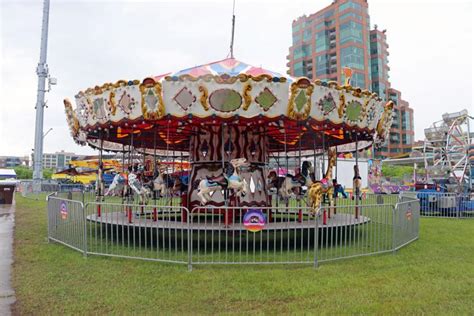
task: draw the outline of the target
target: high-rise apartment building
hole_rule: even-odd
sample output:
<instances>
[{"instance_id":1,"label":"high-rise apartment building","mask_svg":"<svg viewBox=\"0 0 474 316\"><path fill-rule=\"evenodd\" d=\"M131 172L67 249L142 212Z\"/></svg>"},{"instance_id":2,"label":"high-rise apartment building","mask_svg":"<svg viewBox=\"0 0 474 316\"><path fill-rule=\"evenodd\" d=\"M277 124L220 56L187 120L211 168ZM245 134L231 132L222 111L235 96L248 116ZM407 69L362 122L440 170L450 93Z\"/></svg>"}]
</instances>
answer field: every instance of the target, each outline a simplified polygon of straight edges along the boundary
<instances>
[{"instance_id":1,"label":"high-rise apartment building","mask_svg":"<svg viewBox=\"0 0 474 316\"><path fill-rule=\"evenodd\" d=\"M370 31L370 17L368 13L368 4L366 0L334 0L330 5L315 13L308 16L303 15L292 22L292 43L288 57L289 74L296 77L304 76L313 79L319 79L329 81L336 81L341 84L346 80L342 69L347 67L352 69L351 85L376 92L380 97L386 100L393 99L395 104L395 117L388 144L376 153L381 156L392 156L410 151L413 140L413 111L406 101L402 100L400 92L391 88L389 79L388 52L388 47L385 30L381 31L376 26ZM402 118L406 123L402 125Z\"/></svg>"}]
</instances>

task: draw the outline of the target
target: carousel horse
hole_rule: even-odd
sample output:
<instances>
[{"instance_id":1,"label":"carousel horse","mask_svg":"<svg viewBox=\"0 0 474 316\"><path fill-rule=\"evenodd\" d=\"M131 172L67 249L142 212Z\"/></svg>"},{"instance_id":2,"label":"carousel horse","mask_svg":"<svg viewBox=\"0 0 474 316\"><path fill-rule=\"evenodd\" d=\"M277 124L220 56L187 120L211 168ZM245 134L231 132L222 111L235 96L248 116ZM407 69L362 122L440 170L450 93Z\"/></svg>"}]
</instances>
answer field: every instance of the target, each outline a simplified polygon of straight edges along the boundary
<instances>
[{"instance_id":1,"label":"carousel horse","mask_svg":"<svg viewBox=\"0 0 474 316\"><path fill-rule=\"evenodd\" d=\"M354 165L354 169L353 186L353 194L352 199L358 198L360 200L362 199L361 194L362 181L359 170L358 165Z\"/></svg>"},{"instance_id":2,"label":"carousel horse","mask_svg":"<svg viewBox=\"0 0 474 316\"><path fill-rule=\"evenodd\" d=\"M295 189L300 190L304 186L309 187L313 184L313 180L314 176L312 165L309 161L304 161L302 165L301 172L295 176L287 174L283 181L279 190L280 195L285 199L290 198L293 193L294 193Z\"/></svg>"},{"instance_id":3,"label":"carousel horse","mask_svg":"<svg viewBox=\"0 0 474 316\"><path fill-rule=\"evenodd\" d=\"M268 173L267 182L269 191L273 191L275 194L281 188L283 183L286 177L278 176L276 171L272 171Z\"/></svg>"},{"instance_id":4,"label":"carousel horse","mask_svg":"<svg viewBox=\"0 0 474 316\"><path fill-rule=\"evenodd\" d=\"M104 196L108 196L109 194L113 196L122 196L124 192L125 185L127 181L127 177L126 174L118 173L114 176L114 177L112 182Z\"/></svg>"},{"instance_id":5,"label":"carousel horse","mask_svg":"<svg viewBox=\"0 0 474 316\"><path fill-rule=\"evenodd\" d=\"M224 190L224 192L229 189L235 190L237 195L241 196L245 196L249 190L249 187L247 181L241 177L240 168L249 166L249 164L246 160L246 158L238 158L231 160L225 173L223 173L215 177L208 177L199 181L198 186L198 195L203 205L209 202L211 199L210 193L216 191L220 190Z\"/></svg>"},{"instance_id":6,"label":"carousel horse","mask_svg":"<svg viewBox=\"0 0 474 316\"><path fill-rule=\"evenodd\" d=\"M164 173L167 169L167 167L163 165L159 165L157 169L157 173L155 178L153 181L153 189L155 198L157 197L161 197L167 195L169 186L168 183L168 176Z\"/></svg>"},{"instance_id":7,"label":"carousel horse","mask_svg":"<svg viewBox=\"0 0 474 316\"><path fill-rule=\"evenodd\" d=\"M332 170L336 163L336 153L335 149L329 149L328 154L328 161L329 159L327 170L323 179L314 183L309 187L308 194L309 204L312 208L312 214L314 215L320 206L322 199L323 195L327 194L331 208L334 204L334 189L332 181Z\"/></svg>"},{"instance_id":8,"label":"carousel horse","mask_svg":"<svg viewBox=\"0 0 474 316\"><path fill-rule=\"evenodd\" d=\"M150 190L139 181L137 174L133 173L130 173L128 177L128 184L132 190L132 191L138 195L140 203L142 204L146 204L148 203L148 199L151 195L151 194Z\"/></svg>"}]
</instances>

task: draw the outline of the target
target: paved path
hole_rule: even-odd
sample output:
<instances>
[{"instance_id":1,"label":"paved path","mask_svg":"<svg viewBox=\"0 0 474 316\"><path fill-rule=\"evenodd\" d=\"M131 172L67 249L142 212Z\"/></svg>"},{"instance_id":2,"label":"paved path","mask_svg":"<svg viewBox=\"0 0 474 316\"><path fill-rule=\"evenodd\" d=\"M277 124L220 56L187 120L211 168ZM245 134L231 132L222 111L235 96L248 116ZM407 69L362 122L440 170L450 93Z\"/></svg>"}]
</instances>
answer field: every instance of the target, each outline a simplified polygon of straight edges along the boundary
<instances>
[{"instance_id":1,"label":"paved path","mask_svg":"<svg viewBox=\"0 0 474 316\"><path fill-rule=\"evenodd\" d=\"M11 287L11 266L13 262L13 239L14 215L15 205L8 205L0 204L0 315L11 315L10 305L15 302L14 290Z\"/></svg>"}]
</instances>

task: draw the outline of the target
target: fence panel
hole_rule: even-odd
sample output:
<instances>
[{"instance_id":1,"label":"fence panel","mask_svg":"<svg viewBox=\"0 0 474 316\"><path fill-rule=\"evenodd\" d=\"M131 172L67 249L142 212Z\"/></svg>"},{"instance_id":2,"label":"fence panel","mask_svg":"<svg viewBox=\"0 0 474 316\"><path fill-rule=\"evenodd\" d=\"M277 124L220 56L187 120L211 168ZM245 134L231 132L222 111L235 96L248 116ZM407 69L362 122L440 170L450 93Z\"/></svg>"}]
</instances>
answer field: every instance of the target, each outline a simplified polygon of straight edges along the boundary
<instances>
[{"instance_id":1,"label":"fence panel","mask_svg":"<svg viewBox=\"0 0 474 316\"><path fill-rule=\"evenodd\" d=\"M360 256L377 254L396 250L418 238L420 210L419 200L409 196L400 196L396 205L384 204L362 204L372 200L363 200L360 205L340 205L332 208L325 206L320 209L320 216L311 216L310 209L299 204L283 207L197 207L190 213L185 207L165 205L176 203L165 199L154 201L149 205L144 205L101 202L87 202L73 201L70 197L87 199L76 192L68 191L48 196L48 236L50 240L56 241L88 254L188 264L190 268L192 264L312 264Z\"/></svg>"},{"instance_id":2,"label":"fence panel","mask_svg":"<svg viewBox=\"0 0 474 316\"><path fill-rule=\"evenodd\" d=\"M85 220L83 206L82 202L64 199L51 195L48 198L48 239L61 243L76 250L83 252L86 252L85 225Z\"/></svg>"},{"instance_id":3,"label":"fence panel","mask_svg":"<svg viewBox=\"0 0 474 316\"><path fill-rule=\"evenodd\" d=\"M316 219L309 216L310 208L302 207L259 207L258 209L250 207L198 207L193 209L190 218L190 226L191 236L190 240L193 264L270 264L307 263L314 264L317 240L316 230Z\"/></svg>"},{"instance_id":4,"label":"fence panel","mask_svg":"<svg viewBox=\"0 0 474 316\"><path fill-rule=\"evenodd\" d=\"M88 202L85 206L87 248L89 254L110 256L168 262L179 263L189 263L188 240L188 211L185 207L173 206L145 205L96 202Z\"/></svg>"},{"instance_id":5,"label":"fence panel","mask_svg":"<svg viewBox=\"0 0 474 316\"><path fill-rule=\"evenodd\" d=\"M382 253L390 251L392 246L393 205L385 204L377 205L364 204L362 205L353 205L337 206L329 217L329 207L322 208L322 216L318 219L319 239L318 261L322 262L367 255Z\"/></svg>"},{"instance_id":6,"label":"fence panel","mask_svg":"<svg viewBox=\"0 0 474 316\"><path fill-rule=\"evenodd\" d=\"M393 229L393 236L394 241L393 245L393 249L396 250L413 241L419 238L419 232L420 205L417 199L415 199L408 197L404 197L397 203L395 207Z\"/></svg>"},{"instance_id":7,"label":"fence panel","mask_svg":"<svg viewBox=\"0 0 474 316\"><path fill-rule=\"evenodd\" d=\"M357 204L374 205L390 204L393 205L397 202L398 198L398 194L382 194L366 193L362 193L359 197L359 201L357 201ZM349 194L346 199L342 196L338 196L335 200L336 206L352 206L356 205L355 196Z\"/></svg>"},{"instance_id":8,"label":"fence panel","mask_svg":"<svg viewBox=\"0 0 474 316\"><path fill-rule=\"evenodd\" d=\"M420 202L420 214L424 217L434 217L457 218L470 218L474 217L474 201L469 194L459 193L437 192L421 191L415 193Z\"/></svg>"},{"instance_id":9,"label":"fence panel","mask_svg":"<svg viewBox=\"0 0 474 316\"><path fill-rule=\"evenodd\" d=\"M459 202L458 200L459 206L459 217L462 218L469 218L474 219L474 193L469 193L471 194L465 193L467 194L462 194L458 196Z\"/></svg>"}]
</instances>

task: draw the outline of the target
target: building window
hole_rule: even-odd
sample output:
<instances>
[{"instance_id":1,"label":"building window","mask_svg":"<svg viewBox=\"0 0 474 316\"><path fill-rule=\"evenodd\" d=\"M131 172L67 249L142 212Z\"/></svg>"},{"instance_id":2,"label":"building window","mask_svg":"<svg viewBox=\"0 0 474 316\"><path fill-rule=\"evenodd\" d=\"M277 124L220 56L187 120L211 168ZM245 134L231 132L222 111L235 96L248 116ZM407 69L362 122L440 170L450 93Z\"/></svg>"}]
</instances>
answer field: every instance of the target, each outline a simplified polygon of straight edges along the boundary
<instances>
[{"instance_id":1,"label":"building window","mask_svg":"<svg viewBox=\"0 0 474 316\"><path fill-rule=\"evenodd\" d=\"M303 41L305 41L306 42L311 40L311 36L312 34L311 29L308 29L304 31L303 36Z\"/></svg>"},{"instance_id":2,"label":"building window","mask_svg":"<svg viewBox=\"0 0 474 316\"><path fill-rule=\"evenodd\" d=\"M311 45L309 44L304 44L306 45L302 45L295 48L293 52L294 56L294 59L298 59L303 57L310 56L311 52Z\"/></svg>"},{"instance_id":3,"label":"building window","mask_svg":"<svg viewBox=\"0 0 474 316\"><path fill-rule=\"evenodd\" d=\"M396 94L391 93L389 97L390 97L390 101L391 99L397 106L398 104L398 95Z\"/></svg>"},{"instance_id":4,"label":"building window","mask_svg":"<svg viewBox=\"0 0 474 316\"><path fill-rule=\"evenodd\" d=\"M329 49L329 45L328 38L326 32L327 31L321 31L317 33L316 34L316 42L315 51L318 52L324 51Z\"/></svg>"},{"instance_id":5,"label":"building window","mask_svg":"<svg viewBox=\"0 0 474 316\"><path fill-rule=\"evenodd\" d=\"M301 27L301 23L293 25L292 30L293 34L294 33L299 31Z\"/></svg>"},{"instance_id":6,"label":"building window","mask_svg":"<svg viewBox=\"0 0 474 316\"><path fill-rule=\"evenodd\" d=\"M357 3L351 1L347 1L347 2L340 5L339 8L339 12L342 12L348 9L353 9L359 11L362 9L361 5Z\"/></svg>"},{"instance_id":7,"label":"building window","mask_svg":"<svg viewBox=\"0 0 474 316\"><path fill-rule=\"evenodd\" d=\"M364 65L364 52L362 48L355 47L353 46L349 46L349 47L341 49L341 67L347 67L355 69L359 69L363 70L365 68Z\"/></svg>"},{"instance_id":8,"label":"building window","mask_svg":"<svg viewBox=\"0 0 474 316\"><path fill-rule=\"evenodd\" d=\"M341 44L352 41L358 43L363 43L363 31L362 24L353 21L349 21L340 25L340 44Z\"/></svg>"},{"instance_id":9,"label":"building window","mask_svg":"<svg viewBox=\"0 0 474 316\"><path fill-rule=\"evenodd\" d=\"M299 77L304 75L303 64L303 63L301 60L300 62L294 63L294 74L292 75Z\"/></svg>"},{"instance_id":10,"label":"building window","mask_svg":"<svg viewBox=\"0 0 474 316\"><path fill-rule=\"evenodd\" d=\"M380 83L380 90L378 94L380 95L378 96L384 100L386 100L386 85L384 83Z\"/></svg>"},{"instance_id":11,"label":"building window","mask_svg":"<svg viewBox=\"0 0 474 316\"><path fill-rule=\"evenodd\" d=\"M329 10L331 11L328 11L323 15L324 19L327 19L333 16L334 14L334 10Z\"/></svg>"},{"instance_id":12,"label":"building window","mask_svg":"<svg viewBox=\"0 0 474 316\"><path fill-rule=\"evenodd\" d=\"M301 34L297 33L298 34L293 34L293 45L297 44L301 42Z\"/></svg>"},{"instance_id":13,"label":"building window","mask_svg":"<svg viewBox=\"0 0 474 316\"><path fill-rule=\"evenodd\" d=\"M347 13L346 13L340 16L339 19L341 21L349 18L353 18L357 20L362 21L362 16L360 16L360 15L353 12L349 12Z\"/></svg>"},{"instance_id":14,"label":"building window","mask_svg":"<svg viewBox=\"0 0 474 316\"><path fill-rule=\"evenodd\" d=\"M315 29L317 29L321 28L325 26L325 22L324 21L319 23L315 26Z\"/></svg>"},{"instance_id":15,"label":"building window","mask_svg":"<svg viewBox=\"0 0 474 316\"><path fill-rule=\"evenodd\" d=\"M362 73L353 72L350 83L350 85L354 87L358 87L362 89L366 89L365 75ZM341 74L341 80L340 84L342 84L344 83L346 79L344 74Z\"/></svg>"},{"instance_id":16,"label":"building window","mask_svg":"<svg viewBox=\"0 0 474 316\"><path fill-rule=\"evenodd\" d=\"M330 21L325 21L324 24L326 27L331 27L334 23L336 21L332 20L328 20Z\"/></svg>"},{"instance_id":17,"label":"building window","mask_svg":"<svg viewBox=\"0 0 474 316\"><path fill-rule=\"evenodd\" d=\"M329 63L328 56L326 55L319 55L321 56L317 56L315 60L316 68L316 76L319 76L324 75L329 73Z\"/></svg>"},{"instance_id":18,"label":"building window","mask_svg":"<svg viewBox=\"0 0 474 316\"><path fill-rule=\"evenodd\" d=\"M355 73L352 74L350 85L354 87L358 87L364 89L366 88L365 77L365 75L364 74L355 72ZM343 83L345 80L344 75L341 76Z\"/></svg>"}]
</instances>

